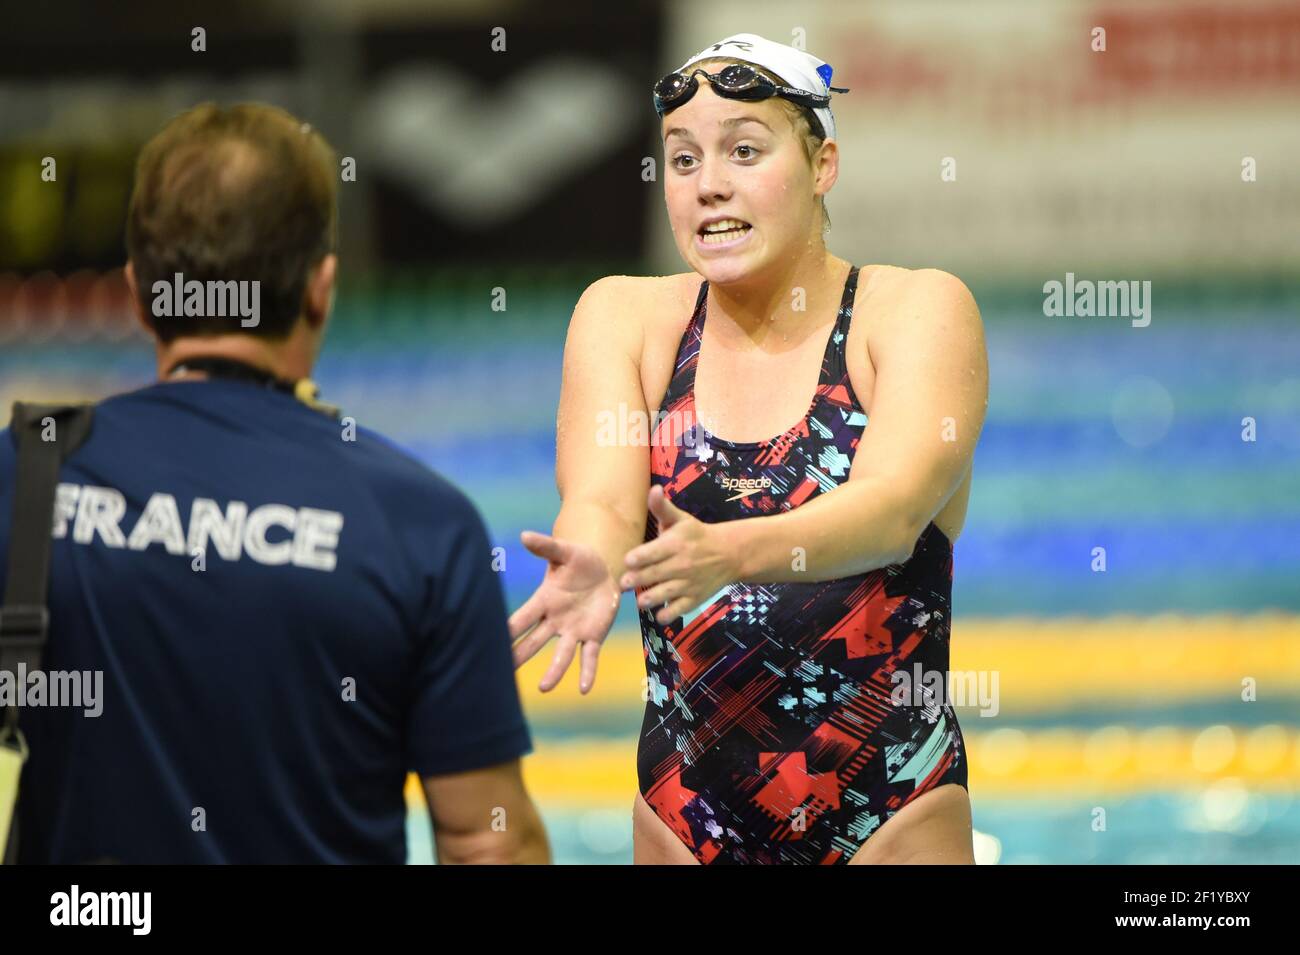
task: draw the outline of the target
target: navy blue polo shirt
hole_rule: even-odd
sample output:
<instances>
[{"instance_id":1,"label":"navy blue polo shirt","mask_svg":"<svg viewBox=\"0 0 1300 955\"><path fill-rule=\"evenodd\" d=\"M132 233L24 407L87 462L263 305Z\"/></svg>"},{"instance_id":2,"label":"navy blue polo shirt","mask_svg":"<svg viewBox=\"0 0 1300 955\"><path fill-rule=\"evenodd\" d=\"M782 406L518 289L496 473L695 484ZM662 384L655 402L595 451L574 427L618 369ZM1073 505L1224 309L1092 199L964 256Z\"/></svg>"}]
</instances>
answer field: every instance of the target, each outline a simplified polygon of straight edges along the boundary
<instances>
[{"instance_id":1,"label":"navy blue polo shirt","mask_svg":"<svg viewBox=\"0 0 1300 955\"><path fill-rule=\"evenodd\" d=\"M283 393L250 382L220 379L158 383L99 403L90 437L63 465L55 510L50 599L51 631L41 669L83 674L81 706L23 706L19 723L32 747L19 798L21 862L404 862L406 854L404 784L408 770L426 776L462 772L513 760L532 749L514 679L503 594L483 521L464 493L374 432L335 421ZM0 433L0 581L6 568L16 454L9 431Z\"/></svg>"}]
</instances>

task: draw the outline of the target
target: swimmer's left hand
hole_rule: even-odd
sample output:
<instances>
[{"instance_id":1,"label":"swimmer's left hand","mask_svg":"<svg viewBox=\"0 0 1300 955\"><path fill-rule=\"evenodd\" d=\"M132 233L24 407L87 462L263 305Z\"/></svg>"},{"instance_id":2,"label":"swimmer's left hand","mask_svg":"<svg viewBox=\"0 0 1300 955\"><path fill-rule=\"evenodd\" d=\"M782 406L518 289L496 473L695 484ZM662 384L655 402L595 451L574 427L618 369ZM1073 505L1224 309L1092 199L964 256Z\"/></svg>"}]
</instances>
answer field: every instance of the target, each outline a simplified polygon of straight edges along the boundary
<instances>
[{"instance_id":1,"label":"swimmer's left hand","mask_svg":"<svg viewBox=\"0 0 1300 955\"><path fill-rule=\"evenodd\" d=\"M701 521L670 503L660 485L652 485L649 491L648 509L658 522L659 534L655 539L629 551L625 558L627 569L618 582L623 590L646 588L636 601L640 609L659 606L654 618L661 624L666 624L699 606L726 584L738 579L738 555L728 546L723 527Z\"/></svg>"}]
</instances>

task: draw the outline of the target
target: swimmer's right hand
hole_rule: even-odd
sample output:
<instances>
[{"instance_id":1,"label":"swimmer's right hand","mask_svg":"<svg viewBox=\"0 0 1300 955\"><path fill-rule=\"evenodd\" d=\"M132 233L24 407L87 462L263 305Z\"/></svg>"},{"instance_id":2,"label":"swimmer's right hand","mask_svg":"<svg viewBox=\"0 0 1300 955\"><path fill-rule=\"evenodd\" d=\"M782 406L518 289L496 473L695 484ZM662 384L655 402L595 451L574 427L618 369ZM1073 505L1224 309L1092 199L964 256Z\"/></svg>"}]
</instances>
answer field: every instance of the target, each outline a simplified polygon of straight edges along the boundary
<instances>
[{"instance_id":1,"label":"swimmer's right hand","mask_svg":"<svg viewBox=\"0 0 1300 955\"><path fill-rule=\"evenodd\" d=\"M549 561L545 577L535 592L508 620L516 668L531 658L554 636L560 637L553 659L538 687L544 692L553 689L565 674L580 644L582 649L579 686L582 693L587 693L593 684L600 647L617 614L621 593L601 555L591 546L525 530L520 540L530 552Z\"/></svg>"}]
</instances>

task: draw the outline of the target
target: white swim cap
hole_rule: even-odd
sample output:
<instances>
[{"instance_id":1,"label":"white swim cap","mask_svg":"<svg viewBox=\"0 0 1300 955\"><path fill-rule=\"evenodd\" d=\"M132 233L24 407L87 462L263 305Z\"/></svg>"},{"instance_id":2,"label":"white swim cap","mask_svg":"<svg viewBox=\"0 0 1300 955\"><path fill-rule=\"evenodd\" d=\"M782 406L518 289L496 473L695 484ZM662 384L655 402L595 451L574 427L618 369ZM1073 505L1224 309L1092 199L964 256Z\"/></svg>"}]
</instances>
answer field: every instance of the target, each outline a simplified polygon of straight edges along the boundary
<instances>
[{"instance_id":1,"label":"white swim cap","mask_svg":"<svg viewBox=\"0 0 1300 955\"><path fill-rule=\"evenodd\" d=\"M695 62L716 57L728 57L744 61L763 68L780 78L787 86L807 92L830 97L832 67L809 53L765 39L755 34L741 33L729 37L714 44L687 60L678 70L683 72ZM824 107L811 107L821 123L827 138L836 136L835 122L828 104ZM841 93L848 90L834 90Z\"/></svg>"}]
</instances>

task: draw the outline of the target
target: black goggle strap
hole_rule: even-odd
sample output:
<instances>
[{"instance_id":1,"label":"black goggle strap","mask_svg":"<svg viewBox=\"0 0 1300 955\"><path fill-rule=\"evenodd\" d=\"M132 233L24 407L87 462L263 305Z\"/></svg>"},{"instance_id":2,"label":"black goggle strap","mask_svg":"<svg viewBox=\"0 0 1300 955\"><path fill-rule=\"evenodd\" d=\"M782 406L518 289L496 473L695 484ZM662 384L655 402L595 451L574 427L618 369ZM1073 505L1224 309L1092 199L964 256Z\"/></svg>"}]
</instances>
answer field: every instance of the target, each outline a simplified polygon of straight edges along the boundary
<instances>
[{"instance_id":1,"label":"black goggle strap","mask_svg":"<svg viewBox=\"0 0 1300 955\"><path fill-rule=\"evenodd\" d=\"M725 96L747 92L757 88L769 91L768 96L778 95L812 108L828 106L830 96L776 84L751 68L741 66L749 75L747 82L737 86L726 85L721 80L722 73L710 74L700 68L687 73L675 72L665 77L656 84L654 89L656 105L660 115L684 98L691 89L691 81L698 74L704 75L717 92ZM658 91L668 81L674 78L681 78L675 93L665 98ZM828 87L835 92L849 92L846 88Z\"/></svg>"}]
</instances>

